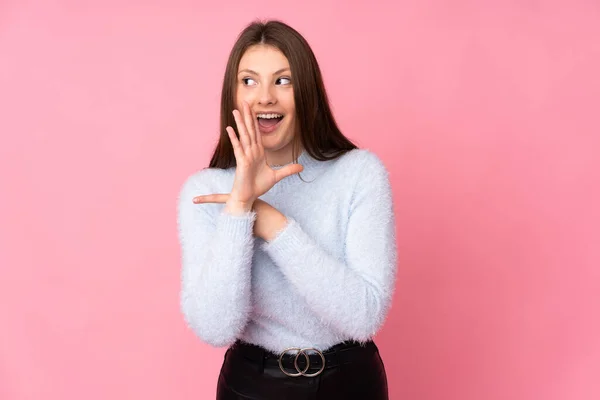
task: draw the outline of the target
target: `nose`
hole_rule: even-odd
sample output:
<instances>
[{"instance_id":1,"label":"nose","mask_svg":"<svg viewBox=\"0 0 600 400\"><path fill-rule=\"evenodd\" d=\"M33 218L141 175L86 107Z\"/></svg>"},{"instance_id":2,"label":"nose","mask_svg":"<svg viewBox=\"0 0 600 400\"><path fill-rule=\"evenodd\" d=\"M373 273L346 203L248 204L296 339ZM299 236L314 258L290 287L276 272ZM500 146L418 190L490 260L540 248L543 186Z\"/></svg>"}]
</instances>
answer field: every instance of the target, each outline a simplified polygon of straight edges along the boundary
<instances>
[{"instance_id":1,"label":"nose","mask_svg":"<svg viewBox=\"0 0 600 400\"><path fill-rule=\"evenodd\" d=\"M262 105L271 105L276 103L276 97L274 93L274 88L270 85L262 85L260 89L259 88L260 91L258 95L258 103Z\"/></svg>"}]
</instances>

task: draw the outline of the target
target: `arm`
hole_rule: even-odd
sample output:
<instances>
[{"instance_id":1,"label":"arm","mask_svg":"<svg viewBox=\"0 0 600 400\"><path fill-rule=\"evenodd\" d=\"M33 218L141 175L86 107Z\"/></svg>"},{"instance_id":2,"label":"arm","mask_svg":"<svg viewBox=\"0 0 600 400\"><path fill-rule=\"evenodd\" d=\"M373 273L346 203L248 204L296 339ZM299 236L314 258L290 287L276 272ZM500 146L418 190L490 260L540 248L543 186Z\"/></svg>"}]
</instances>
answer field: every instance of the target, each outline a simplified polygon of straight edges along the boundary
<instances>
[{"instance_id":1,"label":"arm","mask_svg":"<svg viewBox=\"0 0 600 400\"><path fill-rule=\"evenodd\" d=\"M282 179L303 170L301 165L293 164L274 171L267 163L256 116L245 101L243 115L237 110L232 110L238 128L239 140L232 126L227 126L226 130L231 141L236 162L235 176L231 193L226 195L213 193L199 182L202 175L214 172L209 170L201 171L198 177L191 176L181 190L179 202L179 234L182 250L182 268L181 309L190 327L205 341L216 346L225 346L233 343L242 332L248 320L251 307L251 267L254 243L253 230L256 212L252 210L253 203ZM220 202L224 198L228 198L225 208L215 217L211 217L202 203Z\"/></svg>"},{"instance_id":2,"label":"arm","mask_svg":"<svg viewBox=\"0 0 600 400\"><path fill-rule=\"evenodd\" d=\"M268 253L286 277L306 300L310 308L338 331L357 340L365 340L373 336L382 325L390 305L395 283L396 261L397 256L391 187L384 167L378 160L364 167L356 187L349 215L347 235L345 239L345 259L335 259L320 247L302 228L297 221L288 217L287 224L275 223L264 234L266 239L278 232L273 239L263 245L263 249ZM280 217L272 217L272 221L281 221Z\"/></svg>"},{"instance_id":3,"label":"arm","mask_svg":"<svg viewBox=\"0 0 600 400\"><path fill-rule=\"evenodd\" d=\"M253 226L256 216L255 212L239 212L226 208L217 213L216 217L210 214L207 209L210 205L194 204L192 200L194 196L203 195L211 192L201 182L202 175L210 171L201 171L199 176L189 178L182 187L178 201L178 228L182 257L180 305L186 321L192 330L204 341L214 346L226 346L234 342L243 330L248 320L250 305L251 277L250 273L254 242L253 233Z\"/></svg>"}]
</instances>

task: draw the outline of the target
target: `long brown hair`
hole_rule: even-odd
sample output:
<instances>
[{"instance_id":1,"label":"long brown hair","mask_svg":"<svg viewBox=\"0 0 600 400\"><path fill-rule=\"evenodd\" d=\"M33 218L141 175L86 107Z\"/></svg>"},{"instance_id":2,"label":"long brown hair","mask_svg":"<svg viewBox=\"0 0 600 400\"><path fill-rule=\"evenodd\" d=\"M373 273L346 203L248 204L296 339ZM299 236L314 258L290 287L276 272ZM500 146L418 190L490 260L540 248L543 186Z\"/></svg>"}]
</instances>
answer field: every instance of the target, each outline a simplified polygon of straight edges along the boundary
<instances>
[{"instance_id":1,"label":"long brown hair","mask_svg":"<svg viewBox=\"0 0 600 400\"><path fill-rule=\"evenodd\" d=\"M250 24L241 32L230 53L226 68L222 87L220 113L220 137L208 167L225 169L236 166L236 162L232 146L226 130L226 126L237 128L232 113L235 106L234 102L238 69L241 58L247 49L253 45L264 44L272 46L282 52L289 62L293 81L294 98L297 122L297 129L293 145L294 160L297 160L297 151L298 139L310 156L321 161L335 159L350 150L358 147L344 136L338 127L332 114L318 63L310 46L301 34L281 21L272 20L264 22L257 21Z\"/></svg>"}]
</instances>

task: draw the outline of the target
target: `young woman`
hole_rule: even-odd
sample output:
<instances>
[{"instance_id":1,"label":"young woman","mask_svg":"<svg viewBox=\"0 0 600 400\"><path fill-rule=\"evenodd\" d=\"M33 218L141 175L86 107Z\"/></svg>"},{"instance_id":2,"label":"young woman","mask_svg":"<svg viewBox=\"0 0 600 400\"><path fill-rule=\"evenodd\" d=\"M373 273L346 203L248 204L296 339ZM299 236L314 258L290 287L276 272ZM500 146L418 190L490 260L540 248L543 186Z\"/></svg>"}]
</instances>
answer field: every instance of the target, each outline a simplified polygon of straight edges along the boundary
<instances>
[{"instance_id":1,"label":"young woman","mask_svg":"<svg viewBox=\"0 0 600 400\"><path fill-rule=\"evenodd\" d=\"M181 308L186 321L199 338L213 346L228 347L217 384L217 399L388 399L387 378L382 360L372 339L383 324L391 302L396 274L396 241L391 189L387 169L374 153L358 148L341 133L332 115L317 61L305 39L295 30L280 21L250 24L239 36L227 63L222 90L220 138L209 167L192 174L184 183L178 201L178 223L182 257Z\"/></svg>"}]
</instances>

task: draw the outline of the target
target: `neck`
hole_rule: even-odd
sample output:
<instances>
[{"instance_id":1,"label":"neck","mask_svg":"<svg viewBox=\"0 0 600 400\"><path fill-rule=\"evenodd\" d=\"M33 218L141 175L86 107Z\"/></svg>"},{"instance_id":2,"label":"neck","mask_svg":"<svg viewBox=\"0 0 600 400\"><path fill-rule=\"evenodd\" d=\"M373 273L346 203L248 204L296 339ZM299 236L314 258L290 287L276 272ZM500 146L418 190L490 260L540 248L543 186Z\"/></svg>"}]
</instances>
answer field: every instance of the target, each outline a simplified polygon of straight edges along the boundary
<instances>
[{"instance_id":1,"label":"neck","mask_svg":"<svg viewBox=\"0 0 600 400\"><path fill-rule=\"evenodd\" d=\"M269 191L276 195L281 191L299 184L309 183L313 181L323 172L324 168L329 163L325 162L322 162L310 156L306 150L302 148L299 150L298 159L298 164L303 165L303 171L299 174L294 175L281 180ZM283 168L287 163L285 163L278 165L272 165L271 159L268 158L268 163L273 169L277 170ZM289 158L290 162L288 164L294 162L290 154Z\"/></svg>"},{"instance_id":2,"label":"neck","mask_svg":"<svg viewBox=\"0 0 600 400\"><path fill-rule=\"evenodd\" d=\"M292 151L290 150L284 152L278 151L280 152L271 152L265 151L265 155L267 160L267 164L272 167L283 166L294 162ZM305 151L301 146L298 151L297 156L298 158Z\"/></svg>"}]
</instances>

